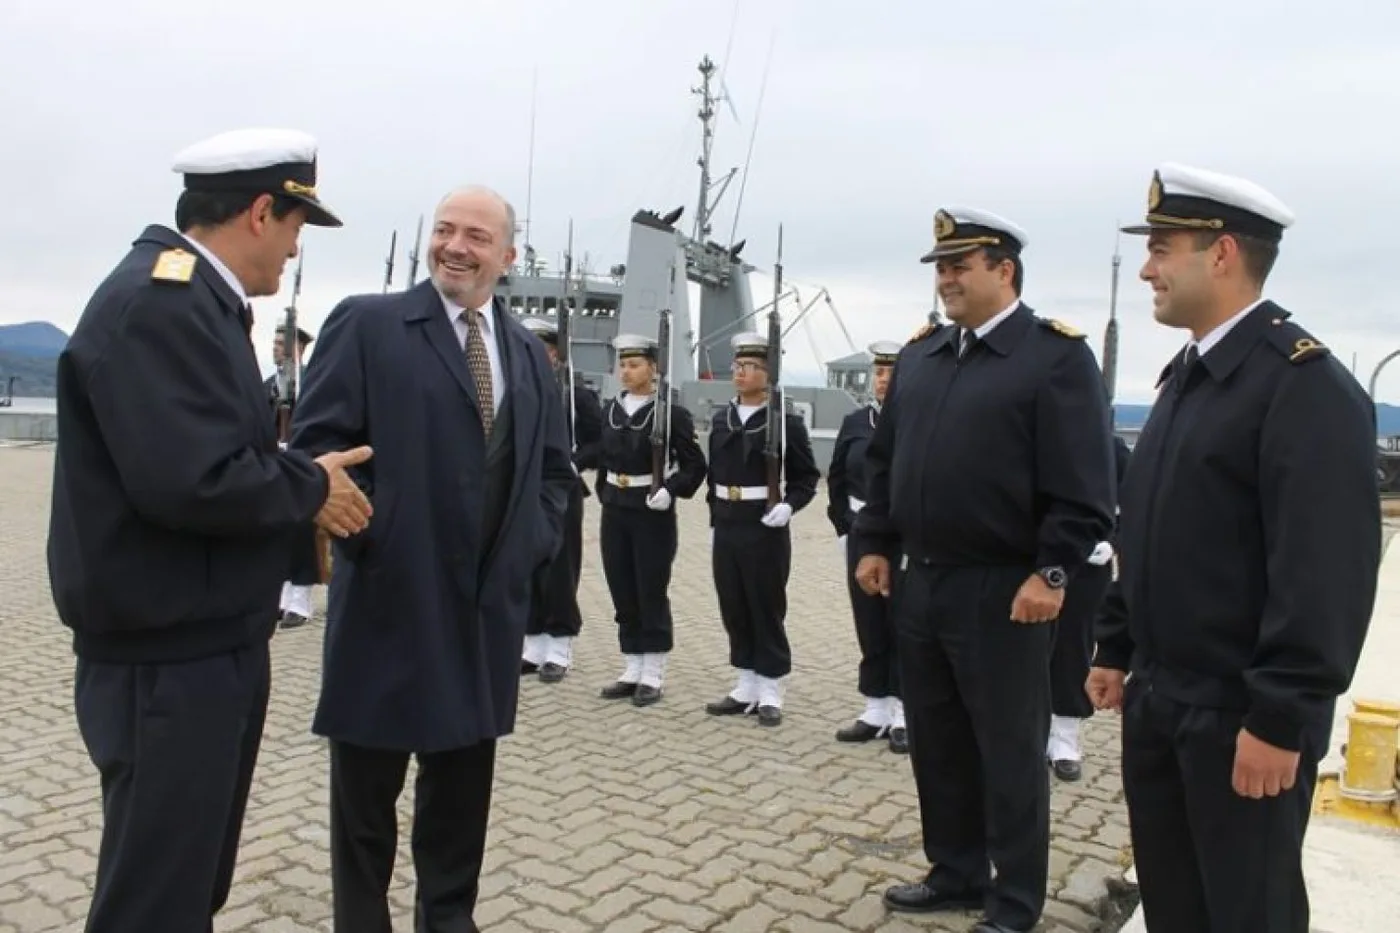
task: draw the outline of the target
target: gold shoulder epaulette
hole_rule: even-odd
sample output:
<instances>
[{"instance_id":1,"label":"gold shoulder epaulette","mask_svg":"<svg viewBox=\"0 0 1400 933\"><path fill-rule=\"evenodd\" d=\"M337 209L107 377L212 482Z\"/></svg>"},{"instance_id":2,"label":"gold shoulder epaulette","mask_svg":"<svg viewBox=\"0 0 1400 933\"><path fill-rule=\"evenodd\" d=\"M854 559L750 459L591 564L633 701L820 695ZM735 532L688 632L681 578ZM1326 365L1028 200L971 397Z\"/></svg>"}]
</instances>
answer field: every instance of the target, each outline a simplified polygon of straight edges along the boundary
<instances>
[{"instance_id":1,"label":"gold shoulder epaulette","mask_svg":"<svg viewBox=\"0 0 1400 933\"><path fill-rule=\"evenodd\" d=\"M1290 363L1298 364L1330 355L1330 349L1315 339L1302 328L1283 317L1274 317L1268 330L1268 342L1287 358Z\"/></svg>"},{"instance_id":2,"label":"gold shoulder epaulette","mask_svg":"<svg viewBox=\"0 0 1400 933\"><path fill-rule=\"evenodd\" d=\"M1056 333L1068 338L1075 339L1081 339L1086 336L1083 332L1063 322L1056 319L1038 318L1041 324Z\"/></svg>"},{"instance_id":3,"label":"gold shoulder epaulette","mask_svg":"<svg viewBox=\"0 0 1400 933\"><path fill-rule=\"evenodd\" d=\"M192 253L177 248L166 250L160 253L151 273L152 280L179 283L188 283L192 278L196 265L196 256Z\"/></svg>"},{"instance_id":4,"label":"gold shoulder epaulette","mask_svg":"<svg viewBox=\"0 0 1400 933\"><path fill-rule=\"evenodd\" d=\"M925 323L907 340L906 345L915 343L926 338L939 330L941 325L930 323Z\"/></svg>"}]
</instances>

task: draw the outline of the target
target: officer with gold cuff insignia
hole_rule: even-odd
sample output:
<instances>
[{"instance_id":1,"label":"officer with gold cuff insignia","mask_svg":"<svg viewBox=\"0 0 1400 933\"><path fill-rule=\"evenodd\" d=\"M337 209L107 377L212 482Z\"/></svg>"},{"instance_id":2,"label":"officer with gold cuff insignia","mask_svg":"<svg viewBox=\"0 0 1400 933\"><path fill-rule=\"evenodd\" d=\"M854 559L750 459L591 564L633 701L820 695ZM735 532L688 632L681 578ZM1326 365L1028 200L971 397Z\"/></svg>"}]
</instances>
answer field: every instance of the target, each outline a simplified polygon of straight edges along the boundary
<instances>
[{"instance_id":1,"label":"officer with gold cuff insignia","mask_svg":"<svg viewBox=\"0 0 1400 933\"><path fill-rule=\"evenodd\" d=\"M58 616L74 634L76 715L84 743L101 779L104 822L87 929L107 933L206 930L227 899L269 695L269 645L295 545L313 522L342 537L366 528L371 506L344 470L371 457L368 446L313 458L297 451L280 451L250 336L250 298L276 294L304 224L341 225L316 194L316 142L303 132L257 129L222 134L181 152L174 167L185 179L174 213L178 230L149 225L91 298L57 364L58 431L47 563Z\"/></svg>"},{"instance_id":2,"label":"officer with gold cuff insignia","mask_svg":"<svg viewBox=\"0 0 1400 933\"><path fill-rule=\"evenodd\" d=\"M1027 933L1038 923L1044 906L1049 860L1049 777L1045 762L1051 706L1050 653L1066 587L1112 530L1115 498L1110 421L1100 370L1081 333L1057 321L1039 318L1022 299L1024 232L1005 218L977 209L948 209L935 215L935 247L923 259L936 264L939 289L951 325L925 331L901 350L865 461L868 500L856 519L857 579L865 593L889 596L894 586L891 552L905 556L895 608L900 676L926 856L933 866L923 881L887 889L884 903L893 910L915 912L982 907L986 914L976 933Z\"/></svg>"},{"instance_id":3,"label":"officer with gold cuff insignia","mask_svg":"<svg viewBox=\"0 0 1400 933\"><path fill-rule=\"evenodd\" d=\"M1262 291L1294 215L1278 198L1250 181L1186 166L1164 163L1152 176L1145 221L1124 231L1146 236L1147 258L1139 276L1152 286L1156 320L1190 332L1190 341L1162 371L1158 398L1138 439L1122 490L1119 579L1111 588L1097 627L1097 652L1087 685L1096 707L1123 710L1123 778L1145 919L1152 931L1303 933L1310 927L1301 853L1320 758L1327 749L1336 697L1348 690L1369 624L1382 549L1373 403L1345 367Z\"/></svg>"}]
</instances>

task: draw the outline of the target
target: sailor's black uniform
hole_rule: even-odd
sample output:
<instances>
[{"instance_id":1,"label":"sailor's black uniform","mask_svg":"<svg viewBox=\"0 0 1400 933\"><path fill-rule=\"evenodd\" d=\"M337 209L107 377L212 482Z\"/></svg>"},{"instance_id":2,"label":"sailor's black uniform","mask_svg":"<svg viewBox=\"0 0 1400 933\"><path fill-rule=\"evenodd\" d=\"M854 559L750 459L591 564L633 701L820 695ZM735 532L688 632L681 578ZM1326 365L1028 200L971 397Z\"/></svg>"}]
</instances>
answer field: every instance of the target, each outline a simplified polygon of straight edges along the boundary
<instances>
[{"instance_id":1,"label":"sailor's black uniform","mask_svg":"<svg viewBox=\"0 0 1400 933\"><path fill-rule=\"evenodd\" d=\"M759 695L761 683L772 686L791 671L791 654L785 627L787 606L786 587L791 565L791 537L788 525L773 528L761 523L767 510L766 407L758 406L745 421L737 403L731 402L714 414L709 439L708 499L713 536L712 564L720 611L729 641L731 666L755 678L751 698L730 697L747 708L757 704L780 708L781 697L775 693L766 704ZM813 500L820 477L805 425L797 414L787 414L782 501L796 514Z\"/></svg>"},{"instance_id":2,"label":"sailor's black uniform","mask_svg":"<svg viewBox=\"0 0 1400 933\"><path fill-rule=\"evenodd\" d=\"M698 442L692 414L673 400L670 407L670 435L663 489L670 495L665 509L656 510L646 504L653 491L651 434L655 416L655 401L629 398L625 391L605 407L598 461L598 494L601 505L600 547L605 575L614 606L620 651L628 658L628 671L603 693L611 699L635 695L637 684L645 679L659 690L663 658L673 648L673 620L668 593L678 542L675 502L693 497L705 479L705 458Z\"/></svg>"},{"instance_id":3,"label":"sailor's black uniform","mask_svg":"<svg viewBox=\"0 0 1400 933\"><path fill-rule=\"evenodd\" d=\"M879 415L879 406L873 402L848 414L839 429L827 478L829 494L828 517L844 545L847 583L861 657L858 668L858 689L871 707L852 728L838 733L838 738L848 741L860 740L894 727L904 730L902 705L898 712L897 727L890 701L899 702L900 695L896 634L891 601L886 597L867 594L857 585L854 574L857 562L856 542L849 532L867 496L864 470L866 450L874 433ZM898 562L897 550L884 554L895 566Z\"/></svg>"},{"instance_id":4,"label":"sailor's black uniform","mask_svg":"<svg viewBox=\"0 0 1400 933\"><path fill-rule=\"evenodd\" d=\"M577 599L582 564L584 501L590 494L587 483L581 475L571 493L564 519L564 540L559 554L533 577L533 605L526 628L527 636L547 635L553 638L572 638L581 632L582 618ZM595 467L601 433L601 416L599 396L585 385L575 385L573 395L574 417L574 466L581 471Z\"/></svg>"}]
</instances>

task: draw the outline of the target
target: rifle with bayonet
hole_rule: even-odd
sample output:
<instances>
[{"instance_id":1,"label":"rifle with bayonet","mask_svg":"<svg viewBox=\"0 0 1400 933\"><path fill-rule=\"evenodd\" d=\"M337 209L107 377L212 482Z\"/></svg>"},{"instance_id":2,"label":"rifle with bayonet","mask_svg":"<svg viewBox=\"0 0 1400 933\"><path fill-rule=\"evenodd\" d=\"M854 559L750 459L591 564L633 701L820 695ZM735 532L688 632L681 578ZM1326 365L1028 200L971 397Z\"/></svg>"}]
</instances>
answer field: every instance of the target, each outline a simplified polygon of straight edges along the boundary
<instances>
[{"instance_id":1,"label":"rifle with bayonet","mask_svg":"<svg viewBox=\"0 0 1400 933\"><path fill-rule=\"evenodd\" d=\"M654 494L662 488L669 458L671 418L671 401L670 368L673 343L671 325L672 310L668 307L658 312L657 360L656 365L657 379L651 432L652 462L652 478L651 493ZM674 290L675 270L672 266L672 294Z\"/></svg>"},{"instance_id":2,"label":"rifle with bayonet","mask_svg":"<svg viewBox=\"0 0 1400 933\"><path fill-rule=\"evenodd\" d=\"M781 482L786 441L786 425L785 408L780 378L782 327L779 305L782 290L782 228L780 224L775 265L774 300L768 316L767 369L769 387L766 408L765 443L764 449L767 471L767 505L770 510L782 500Z\"/></svg>"},{"instance_id":3,"label":"rifle with bayonet","mask_svg":"<svg viewBox=\"0 0 1400 933\"><path fill-rule=\"evenodd\" d=\"M411 288L416 284L416 275L420 260L421 237L423 226L423 217L420 215L417 226L417 230L413 247L408 257L409 261L409 278L408 287Z\"/></svg>"},{"instance_id":4,"label":"rifle with bayonet","mask_svg":"<svg viewBox=\"0 0 1400 933\"><path fill-rule=\"evenodd\" d=\"M558 359L558 371L571 453L577 453L577 443L575 419L574 380L571 349L571 324L572 310L570 306L572 267L572 222L570 220L566 251L564 258L563 290L557 316L556 350Z\"/></svg>"},{"instance_id":5,"label":"rifle with bayonet","mask_svg":"<svg viewBox=\"0 0 1400 933\"><path fill-rule=\"evenodd\" d=\"M387 294L391 288L393 275L396 250L397 236L397 232L395 229L391 234L391 243L385 263L385 276L383 286L383 293Z\"/></svg>"},{"instance_id":6,"label":"rifle with bayonet","mask_svg":"<svg viewBox=\"0 0 1400 933\"><path fill-rule=\"evenodd\" d=\"M301 290L304 256L304 251L299 251L298 265L295 270L291 300L286 310L281 330L282 342L282 357L278 365L276 379L278 396L276 407L278 441L284 445L290 441L291 425L297 398L301 363L297 304Z\"/></svg>"}]
</instances>

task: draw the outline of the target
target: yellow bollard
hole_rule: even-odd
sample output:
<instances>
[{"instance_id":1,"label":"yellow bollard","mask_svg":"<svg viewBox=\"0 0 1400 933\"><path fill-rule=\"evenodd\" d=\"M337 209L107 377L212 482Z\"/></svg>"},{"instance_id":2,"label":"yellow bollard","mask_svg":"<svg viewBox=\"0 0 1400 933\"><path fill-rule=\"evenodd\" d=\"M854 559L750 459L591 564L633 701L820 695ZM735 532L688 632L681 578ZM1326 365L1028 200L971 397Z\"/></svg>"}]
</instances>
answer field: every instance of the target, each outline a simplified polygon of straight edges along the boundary
<instances>
[{"instance_id":1,"label":"yellow bollard","mask_svg":"<svg viewBox=\"0 0 1400 933\"><path fill-rule=\"evenodd\" d=\"M1394 799L1397 749L1400 733L1396 719L1376 713L1354 712L1348 715L1348 735L1344 784L1340 794L1353 799L1381 802Z\"/></svg>"},{"instance_id":2,"label":"yellow bollard","mask_svg":"<svg viewBox=\"0 0 1400 933\"><path fill-rule=\"evenodd\" d=\"M1392 720L1399 729L1400 727L1400 703L1381 700L1357 699L1352 702L1356 712L1366 714L1383 716Z\"/></svg>"}]
</instances>

